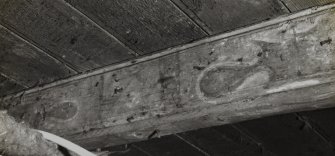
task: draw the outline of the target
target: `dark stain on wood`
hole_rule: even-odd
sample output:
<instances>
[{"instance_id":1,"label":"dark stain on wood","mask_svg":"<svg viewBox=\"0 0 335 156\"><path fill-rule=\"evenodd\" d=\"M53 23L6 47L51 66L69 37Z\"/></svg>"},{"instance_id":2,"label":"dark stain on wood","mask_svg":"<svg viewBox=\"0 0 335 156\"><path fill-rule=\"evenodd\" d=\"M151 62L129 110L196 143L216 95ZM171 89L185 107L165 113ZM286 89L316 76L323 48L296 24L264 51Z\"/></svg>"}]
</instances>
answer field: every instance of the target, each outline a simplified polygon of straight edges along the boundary
<instances>
[{"instance_id":1,"label":"dark stain on wood","mask_svg":"<svg viewBox=\"0 0 335 156\"><path fill-rule=\"evenodd\" d=\"M0 71L6 75L16 80L20 84L29 87L54 81L61 78L67 77L75 73L69 69L62 64L61 63L23 41L16 36L11 34L8 30L0 26Z\"/></svg>"},{"instance_id":2,"label":"dark stain on wood","mask_svg":"<svg viewBox=\"0 0 335 156\"><path fill-rule=\"evenodd\" d=\"M53 1L37 0L29 2L30 1L17 1L5 0L0 2L0 22L26 39L57 58L65 62L74 68L79 71L83 71L92 69L118 62L126 60L134 57L129 53L132 52L107 34L100 30L85 18L66 5L61 1Z\"/></svg>"},{"instance_id":3,"label":"dark stain on wood","mask_svg":"<svg viewBox=\"0 0 335 156\"><path fill-rule=\"evenodd\" d=\"M258 0L254 1L238 0L223 0L219 1L215 0L179 0L189 9L203 21L211 30L211 34L214 34L231 30L266 20L270 18L276 17L285 13L285 11L279 3L275 0ZM175 1L180 1L178 0L174 0Z\"/></svg>"},{"instance_id":4,"label":"dark stain on wood","mask_svg":"<svg viewBox=\"0 0 335 156\"><path fill-rule=\"evenodd\" d=\"M322 46L326 44L331 44L332 43L332 39L330 38L327 39L320 42L321 47Z\"/></svg>"},{"instance_id":5,"label":"dark stain on wood","mask_svg":"<svg viewBox=\"0 0 335 156\"><path fill-rule=\"evenodd\" d=\"M123 90L123 88L121 87L118 87L114 88L114 94L117 94L122 92Z\"/></svg>"},{"instance_id":6,"label":"dark stain on wood","mask_svg":"<svg viewBox=\"0 0 335 156\"><path fill-rule=\"evenodd\" d=\"M189 42L203 37L207 35L190 19L175 7L172 3L167 0L152 0L130 1L119 0L109 1L92 1L88 0L84 1L72 0L66 0L71 4L87 15L92 19L119 39L128 45L132 45L136 47L139 53L144 54L177 45Z\"/></svg>"},{"instance_id":7,"label":"dark stain on wood","mask_svg":"<svg viewBox=\"0 0 335 156\"><path fill-rule=\"evenodd\" d=\"M193 66L193 69L198 70L200 71L205 69L207 67L201 66Z\"/></svg>"},{"instance_id":8,"label":"dark stain on wood","mask_svg":"<svg viewBox=\"0 0 335 156\"><path fill-rule=\"evenodd\" d=\"M172 76L168 76L166 77L160 77L157 82L161 84L162 84L163 88L165 86L166 88L166 85L163 84L165 84L169 81L174 79L174 77Z\"/></svg>"},{"instance_id":9,"label":"dark stain on wood","mask_svg":"<svg viewBox=\"0 0 335 156\"><path fill-rule=\"evenodd\" d=\"M134 116L130 116L129 117L128 116L126 120L128 121L126 122L131 122L135 119Z\"/></svg>"},{"instance_id":10,"label":"dark stain on wood","mask_svg":"<svg viewBox=\"0 0 335 156\"><path fill-rule=\"evenodd\" d=\"M150 139L158 135L159 131L160 130L155 129L157 130L155 130L146 138Z\"/></svg>"}]
</instances>

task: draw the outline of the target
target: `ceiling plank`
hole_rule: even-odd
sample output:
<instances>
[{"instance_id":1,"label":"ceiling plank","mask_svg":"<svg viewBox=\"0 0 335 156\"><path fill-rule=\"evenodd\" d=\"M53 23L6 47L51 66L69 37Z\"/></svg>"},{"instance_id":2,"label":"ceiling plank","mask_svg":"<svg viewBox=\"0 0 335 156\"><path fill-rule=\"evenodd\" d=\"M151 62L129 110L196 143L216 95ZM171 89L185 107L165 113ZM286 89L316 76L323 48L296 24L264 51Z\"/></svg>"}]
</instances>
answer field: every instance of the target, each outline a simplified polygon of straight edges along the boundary
<instances>
[{"instance_id":1,"label":"ceiling plank","mask_svg":"<svg viewBox=\"0 0 335 156\"><path fill-rule=\"evenodd\" d=\"M288 8L291 12L294 12L309 8L313 7L320 6L335 2L335 0L281 0Z\"/></svg>"},{"instance_id":2,"label":"ceiling plank","mask_svg":"<svg viewBox=\"0 0 335 156\"><path fill-rule=\"evenodd\" d=\"M18 36L14 34L4 27L0 25L0 71L5 75L14 80L19 84L26 87L33 87L40 84L47 83L75 74L75 72L65 66L60 62L54 59L37 48L29 44L23 40Z\"/></svg>"},{"instance_id":3,"label":"ceiling plank","mask_svg":"<svg viewBox=\"0 0 335 156\"><path fill-rule=\"evenodd\" d=\"M84 71L94 69L103 66L126 60L134 57L132 51L112 36L99 28L75 10L67 5L62 0L48 1L41 0L27 1L17 1L5 0L0 2L0 22L9 29L28 41L45 51L56 58L64 62L78 71Z\"/></svg>"},{"instance_id":4,"label":"ceiling plank","mask_svg":"<svg viewBox=\"0 0 335 156\"><path fill-rule=\"evenodd\" d=\"M187 13L196 21L206 29L210 29L210 33L213 34L229 31L246 26L259 22L273 18L286 13L286 10L282 6L277 0L255 0L251 1L245 0L226 0L222 1L212 0L171 0L183 9Z\"/></svg>"},{"instance_id":5,"label":"ceiling plank","mask_svg":"<svg viewBox=\"0 0 335 156\"><path fill-rule=\"evenodd\" d=\"M0 97L10 94L18 92L24 89L24 87L18 84L17 84L14 82L5 77L0 74Z\"/></svg>"},{"instance_id":6,"label":"ceiling plank","mask_svg":"<svg viewBox=\"0 0 335 156\"><path fill-rule=\"evenodd\" d=\"M316 111L310 112L302 112L298 114L301 115L301 120L303 120L306 124L306 126L309 126L315 130L321 136L327 141L335 147L335 125L333 124L329 124L332 123L335 119L335 109L333 108L334 109L329 109Z\"/></svg>"},{"instance_id":7,"label":"ceiling plank","mask_svg":"<svg viewBox=\"0 0 335 156\"><path fill-rule=\"evenodd\" d=\"M126 145L122 145L110 147L100 149L103 151L105 151L111 155L116 156L152 156L152 155L141 149L130 144L128 146L128 144Z\"/></svg>"},{"instance_id":8,"label":"ceiling plank","mask_svg":"<svg viewBox=\"0 0 335 156\"><path fill-rule=\"evenodd\" d=\"M240 126L254 137L261 141L265 147L276 155L302 155L306 156L327 155L334 155L335 153L332 147L315 133L311 128L293 114L289 114L287 115L283 115L265 118L244 122L238 124Z\"/></svg>"},{"instance_id":9,"label":"ceiling plank","mask_svg":"<svg viewBox=\"0 0 335 156\"><path fill-rule=\"evenodd\" d=\"M144 150L152 155L169 156L185 156L189 155L196 156L209 156L194 148L177 137L173 135L169 135L171 136L166 136L159 138L152 139L147 141L136 143L134 145L139 148Z\"/></svg>"},{"instance_id":10,"label":"ceiling plank","mask_svg":"<svg viewBox=\"0 0 335 156\"><path fill-rule=\"evenodd\" d=\"M10 96L2 99L1 106L8 108L10 114L29 123L34 127L58 134L86 147L92 147L122 144L189 130L247 120L277 114L334 107L335 77L335 49L332 40L335 36L335 22L334 18L335 11L332 5L326 7L305 11L305 16L298 18L295 14L287 18L296 17L297 19L282 22L246 33L211 41L161 57L149 60L119 69L111 71L106 70L98 75L92 75L61 83L52 87L28 91L20 98Z\"/></svg>"},{"instance_id":11,"label":"ceiling plank","mask_svg":"<svg viewBox=\"0 0 335 156\"><path fill-rule=\"evenodd\" d=\"M134 45L139 51L139 53L144 54L150 53L155 51L186 43L206 36L206 34L190 19L179 10L172 3L167 0L143 0L139 1L123 0L106 1L74 0L65 0L85 14L115 36L128 45Z\"/></svg>"},{"instance_id":12,"label":"ceiling plank","mask_svg":"<svg viewBox=\"0 0 335 156\"><path fill-rule=\"evenodd\" d=\"M193 131L190 131L178 134L181 138L207 152L211 156L217 156L221 155L228 156L243 156L247 153L254 156L266 156L265 152L261 147L251 140L232 127L233 126L226 125L228 126L221 126L201 129Z\"/></svg>"}]
</instances>

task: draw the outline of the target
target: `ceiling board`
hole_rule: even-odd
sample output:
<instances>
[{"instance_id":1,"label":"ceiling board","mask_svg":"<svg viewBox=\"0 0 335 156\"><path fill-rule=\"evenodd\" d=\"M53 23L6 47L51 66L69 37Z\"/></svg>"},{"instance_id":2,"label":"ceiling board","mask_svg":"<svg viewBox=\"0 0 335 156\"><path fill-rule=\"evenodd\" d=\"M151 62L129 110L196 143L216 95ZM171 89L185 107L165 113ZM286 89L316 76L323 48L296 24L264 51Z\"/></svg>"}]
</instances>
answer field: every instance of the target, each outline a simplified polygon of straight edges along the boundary
<instances>
[{"instance_id":1,"label":"ceiling board","mask_svg":"<svg viewBox=\"0 0 335 156\"><path fill-rule=\"evenodd\" d=\"M100 151L108 151L109 155L110 156L151 156L150 154L145 151L142 150L137 147L130 144L128 146L128 144L126 145L122 145L110 147L100 149L102 150Z\"/></svg>"},{"instance_id":2,"label":"ceiling board","mask_svg":"<svg viewBox=\"0 0 335 156\"><path fill-rule=\"evenodd\" d=\"M312 129L309 127L294 114L290 114L286 115L283 115L259 119L240 123L239 125L245 129L248 133L253 135L257 139L261 141L265 146L270 151L277 155L295 156L300 155L306 156L329 155L334 155L333 149Z\"/></svg>"},{"instance_id":3,"label":"ceiling board","mask_svg":"<svg viewBox=\"0 0 335 156\"><path fill-rule=\"evenodd\" d=\"M316 6L320 6L325 5L330 3L335 2L335 0L282 0L287 7L288 7L290 11L294 12L305 9L310 8Z\"/></svg>"},{"instance_id":4,"label":"ceiling board","mask_svg":"<svg viewBox=\"0 0 335 156\"><path fill-rule=\"evenodd\" d=\"M17 92L23 89L24 89L24 87L19 85L12 81L11 81L5 77L1 75L0 76L0 97L6 95Z\"/></svg>"},{"instance_id":5,"label":"ceiling board","mask_svg":"<svg viewBox=\"0 0 335 156\"><path fill-rule=\"evenodd\" d=\"M0 25L0 72L9 77L17 81L18 84L28 87L32 87L41 84L51 82L55 80L75 74L73 71L62 64L48 55L42 52L38 49L25 42L17 36L14 35L6 29Z\"/></svg>"},{"instance_id":6,"label":"ceiling board","mask_svg":"<svg viewBox=\"0 0 335 156\"><path fill-rule=\"evenodd\" d=\"M209 155L218 156L222 155L227 156L243 156L247 153L254 156L265 156L260 146L259 146L254 142L246 137L238 131L228 124L227 126L221 126L201 129L193 131L185 132L178 134L178 135L192 144L207 152Z\"/></svg>"},{"instance_id":7,"label":"ceiling board","mask_svg":"<svg viewBox=\"0 0 335 156\"><path fill-rule=\"evenodd\" d=\"M169 1L167 0L141 0L139 1L123 0L105 1L77 0L66 0L72 5L77 8L108 31L110 32L122 41L137 48L139 53L144 54L178 45L192 41L206 36L206 34L189 18Z\"/></svg>"},{"instance_id":8,"label":"ceiling board","mask_svg":"<svg viewBox=\"0 0 335 156\"><path fill-rule=\"evenodd\" d=\"M0 3L0 22L5 26L42 49L71 66L78 71L84 71L100 67L132 58L131 50L124 46L113 37L101 30L90 21L60 0L44 1L46 0L22 1L2 0Z\"/></svg>"},{"instance_id":9,"label":"ceiling board","mask_svg":"<svg viewBox=\"0 0 335 156\"><path fill-rule=\"evenodd\" d=\"M333 109L328 109L310 112L303 112L299 113L302 117L303 120L306 120L306 122L309 122L315 129L319 131L320 134L324 136L324 139L328 141L335 147L335 124L332 123L335 121L335 108L331 108Z\"/></svg>"},{"instance_id":10,"label":"ceiling board","mask_svg":"<svg viewBox=\"0 0 335 156\"><path fill-rule=\"evenodd\" d=\"M134 143L135 146L151 154L151 155L168 156L203 156L207 155L203 153L202 152L190 145L185 142L174 135L169 135L171 136L165 136L158 139L159 138L149 140L144 142Z\"/></svg>"},{"instance_id":11,"label":"ceiling board","mask_svg":"<svg viewBox=\"0 0 335 156\"><path fill-rule=\"evenodd\" d=\"M171 0L173 1L182 8L191 10L197 17L194 17L194 15L190 15L191 17L198 18L209 28L211 34L214 34L231 30L235 29L273 18L286 13L286 11L283 7L278 1L274 0ZM189 11L185 11L186 13Z\"/></svg>"}]
</instances>

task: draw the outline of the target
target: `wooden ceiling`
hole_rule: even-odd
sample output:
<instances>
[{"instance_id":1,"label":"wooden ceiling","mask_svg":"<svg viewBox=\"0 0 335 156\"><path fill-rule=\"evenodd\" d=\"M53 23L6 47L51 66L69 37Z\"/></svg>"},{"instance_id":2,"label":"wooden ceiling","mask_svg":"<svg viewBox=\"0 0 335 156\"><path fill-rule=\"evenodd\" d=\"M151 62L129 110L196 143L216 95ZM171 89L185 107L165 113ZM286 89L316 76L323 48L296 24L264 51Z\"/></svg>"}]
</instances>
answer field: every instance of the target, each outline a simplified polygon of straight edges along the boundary
<instances>
[{"instance_id":1,"label":"wooden ceiling","mask_svg":"<svg viewBox=\"0 0 335 156\"><path fill-rule=\"evenodd\" d=\"M335 119L335 109L326 109L317 111L294 113L248 121L236 124L212 127L198 130L180 133L131 144L102 148L102 151L109 152L111 156L331 156L335 155L334 147L335 143L335 125L331 124Z\"/></svg>"},{"instance_id":2,"label":"wooden ceiling","mask_svg":"<svg viewBox=\"0 0 335 156\"><path fill-rule=\"evenodd\" d=\"M180 45L223 32L229 31L283 15L311 7L330 3L335 0L257 0L253 1L245 0L129 0L92 1L86 0L24 0L20 1L2 0L0 4L0 96L6 95L75 75L84 72L151 54L167 48Z\"/></svg>"},{"instance_id":3,"label":"wooden ceiling","mask_svg":"<svg viewBox=\"0 0 335 156\"><path fill-rule=\"evenodd\" d=\"M188 43L217 34L226 32L312 7L324 5L335 1L335 0L95 0L0 0L0 97L69 77L96 69L160 52L161 50ZM142 155L146 156L157 155L263 155L271 156L276 155L334 155L335 129L332 123L334 119L334 108L329 110L297 113L255 120L232 125L215 127L177 134L147 141L103 149L111 151L115 155Z\"/></svg>"}]
</instances>

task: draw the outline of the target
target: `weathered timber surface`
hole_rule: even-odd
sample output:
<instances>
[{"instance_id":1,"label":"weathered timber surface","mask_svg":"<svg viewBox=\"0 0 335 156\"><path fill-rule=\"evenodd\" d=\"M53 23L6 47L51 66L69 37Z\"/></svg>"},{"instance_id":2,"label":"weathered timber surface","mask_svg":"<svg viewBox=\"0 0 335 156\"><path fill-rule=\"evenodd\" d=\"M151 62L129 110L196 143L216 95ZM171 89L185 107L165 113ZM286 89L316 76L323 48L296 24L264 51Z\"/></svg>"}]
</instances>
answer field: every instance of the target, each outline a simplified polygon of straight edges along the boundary
<instances>
[{"instance_id":1,"label":"weathered timber surface","mask_svg":"<svg viewBox=\"0 0 335 156\"><path fill-rule=\"evenodd\" d=\"M1 106L8 109L10 114L29 123L37 128L61 135L86 147L91 148L114 145L137 141L178 132L253 119L271 115L307 110L326 108L334 106L335 92L335 48L333 40L335 36L335 13L334 9L324 11L308 16L285 22L248 33L226 38L200 45L159 58L120 69L62 84L49 88L25 94L19 97L5 98L1 101Z\"/></svg>"},{"instance_id":2,"label":"weathered timber surface","mask_svg":"<svg viewBox=\"0 0 335 156\"><path fill-rule=\"evenodd\" d=\"M18 84L16 84L16 83L1 75L0 76L0 97L10 94L21 91L21 90L25 88L24 87Z\"/></svg>"},{"instance_id":3,"label":"weathered timber surface","mask_svg":"<svg viewBox=\"0 0 335 156\"><path fill-rule=\"evenodd\" d=\"M208 29L209 33L212 34L228 31L259 22L270 19L283 14L288 11L276 0L255 0L251 1L243 0L225 0L221 1L213 0L171 0L174 2L181 8L191 17L196 21L200 21L199 24Z\"/></svg>"},{"instance_id":4,"label":"weathered timber surface","mask_svg":"<svg viewBox=\"0 0 335 156\"><path fill-rule=\"evenodd\" d=\"M312 7L325 5L330 3L335 2L335 0L281 0L287 7L291 12L295 12L300 10L310 8Z\"/></svg>"},{"instance_id":5,"label":"weathered timber surface","mask_svg":"<svg viewBox=\"0 0 335 156\"><path fill-rule=\"evenodd\" d=\"M0 25L0 73L5 75L12 79L17 83L25 87L33 87L40 84L44 83L48 83L56 80L61 78L68 77L74 74L75 72L61 63L57 60L51 57L34 46L28 43L24 40L7 29ZM15 90L15 86L13 89ZM5 93L0 93L1 94Z\"/></svg>"},{"instance_id":6,"label":"weathered timber surface","mask_svg":"<svg viewBox=\"0 0 335 156\"><path fill-rule=\"evenodd\" d=\"M123 45L110 34L106 33L85 17L61 0L57 0L47 1L43 0L25 1L2 0L0 3L0 23L17 33L21 36L57 58L61 60L78 71L84 71L92 69L133 58L132 51Z\"/></svg>"},{"instance_id":7,"label":"weathered timber surface","mask_svg":"<svg viewBox=\"0 0 335 156\"><path fill-rule=\"evenodd\" d=\"M168 0L142 0L138 1L126 0L100 1L82 0L65 0L76 8L81 11L108 31L110 32L122 41L137 48L141 54L144 54L178 45L186 43L206 36L206 33L201 30L197 25L177 8Z\"/></svg>"}]
</instances>

